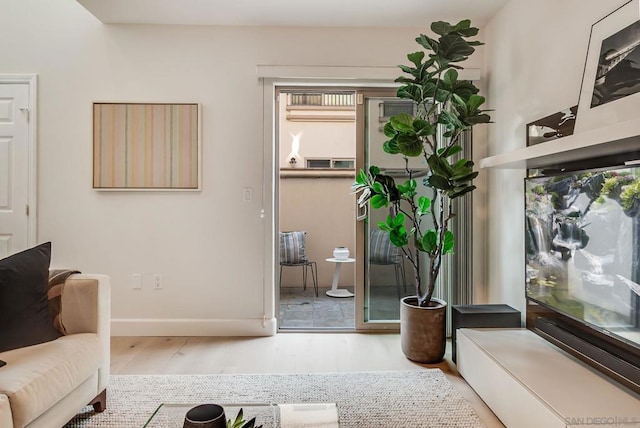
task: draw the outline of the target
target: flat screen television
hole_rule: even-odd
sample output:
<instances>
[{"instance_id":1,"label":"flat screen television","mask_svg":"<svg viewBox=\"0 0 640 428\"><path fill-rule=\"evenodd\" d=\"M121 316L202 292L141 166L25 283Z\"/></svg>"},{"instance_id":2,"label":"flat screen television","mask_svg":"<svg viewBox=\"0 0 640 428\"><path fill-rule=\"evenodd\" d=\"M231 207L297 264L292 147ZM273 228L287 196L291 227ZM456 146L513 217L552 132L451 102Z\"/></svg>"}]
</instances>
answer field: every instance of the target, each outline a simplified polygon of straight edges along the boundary
<instances>
[{"instance_id":1,"label":"flat screen television","mask_svg":"<svg viewBox=\"0 0 640 428\"><path fill-rule=\"evenodd\" d=\"M640 351L640 166L577 171L547 176L525 178L525 208L526 298L624 343Z\"/></svg>"}]
</instances>

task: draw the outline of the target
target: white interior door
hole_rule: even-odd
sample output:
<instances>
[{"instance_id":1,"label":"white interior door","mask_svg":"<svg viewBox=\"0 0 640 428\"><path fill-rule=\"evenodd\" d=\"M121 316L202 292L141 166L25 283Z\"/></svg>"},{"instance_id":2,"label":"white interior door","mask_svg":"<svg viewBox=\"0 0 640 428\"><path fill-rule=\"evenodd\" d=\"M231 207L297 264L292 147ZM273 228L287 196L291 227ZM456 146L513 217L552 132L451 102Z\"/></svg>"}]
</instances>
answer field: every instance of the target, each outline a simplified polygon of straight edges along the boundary
<instances>
[{"instance_id":1,"label":"white interior door","mask_svg":"<svg viewBox=\"0 0 640 428\"><path fill-rule=\"evenodd\" d=\"M26 83L0 83L0 258L24 250L32 244L30 236L36 236L30 230L29 213L30 187L29 183L31 171L30 153L29 118L30 113L29 98L30 85Z\"/></svg>"}]
</instances>

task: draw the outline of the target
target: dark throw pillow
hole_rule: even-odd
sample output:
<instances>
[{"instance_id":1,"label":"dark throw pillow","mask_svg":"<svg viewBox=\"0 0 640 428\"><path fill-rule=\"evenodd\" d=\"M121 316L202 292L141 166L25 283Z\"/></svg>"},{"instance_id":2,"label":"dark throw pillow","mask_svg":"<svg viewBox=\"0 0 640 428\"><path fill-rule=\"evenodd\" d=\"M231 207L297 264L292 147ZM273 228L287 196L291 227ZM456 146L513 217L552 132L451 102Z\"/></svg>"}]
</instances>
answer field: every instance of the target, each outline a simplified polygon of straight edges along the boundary
<instances>
[{"instance_id":1,"label":"dark throw pillow","mask_svg":"<svg viewBox=\"0 0 640 428\"><path fill-rule=\"evenodd\" d=\"M48 242L0 260L0 352L50 341L62 336L54 327L49 311L47 295L49 269L52 243Z\"/></svg>"}]
</instances>

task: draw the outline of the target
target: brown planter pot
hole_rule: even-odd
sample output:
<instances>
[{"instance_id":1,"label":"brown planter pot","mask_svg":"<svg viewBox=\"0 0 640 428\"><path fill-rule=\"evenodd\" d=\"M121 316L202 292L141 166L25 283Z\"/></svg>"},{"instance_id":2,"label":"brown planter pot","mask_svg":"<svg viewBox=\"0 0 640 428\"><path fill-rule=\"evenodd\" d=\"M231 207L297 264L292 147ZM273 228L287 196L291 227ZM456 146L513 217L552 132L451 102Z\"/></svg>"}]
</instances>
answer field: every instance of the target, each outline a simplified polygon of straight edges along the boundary
<instances>
[{"instance_id":1,"label":"brown planter pot","mask_svg":"<svg viewBox=\"0 0 640 428\"><path fill-rule=\"evenodd\" d=\"M417 299L414 295L401 299L400 318L401 344L402 350L406 357L413 361L431 364L441 362L445 354L446 340L446 303L442 300L433 298L429 307L417 307Z\"/></svg>"}]
</instances>

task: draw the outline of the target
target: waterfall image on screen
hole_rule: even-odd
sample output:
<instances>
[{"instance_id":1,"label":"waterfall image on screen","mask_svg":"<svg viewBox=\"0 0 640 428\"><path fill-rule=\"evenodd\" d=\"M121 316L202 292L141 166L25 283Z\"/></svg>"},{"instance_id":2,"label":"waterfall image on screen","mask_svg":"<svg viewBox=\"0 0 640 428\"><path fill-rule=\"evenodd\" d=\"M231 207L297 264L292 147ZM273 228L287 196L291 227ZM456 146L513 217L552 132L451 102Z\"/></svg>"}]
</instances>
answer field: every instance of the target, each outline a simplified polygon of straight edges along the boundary
<instances>
[{"instance_id":1,"label":"waterfall image on screen","mask_svg":"<svg viewBox=\"0 0 640 428\"><path fill-rule=\"evenodd\" d=\"M525 179L526 292L528 298L605 332L614 334L620 338L637 346L640 340L640 167L600 170Z\"/></svg>"}]
</instances>

